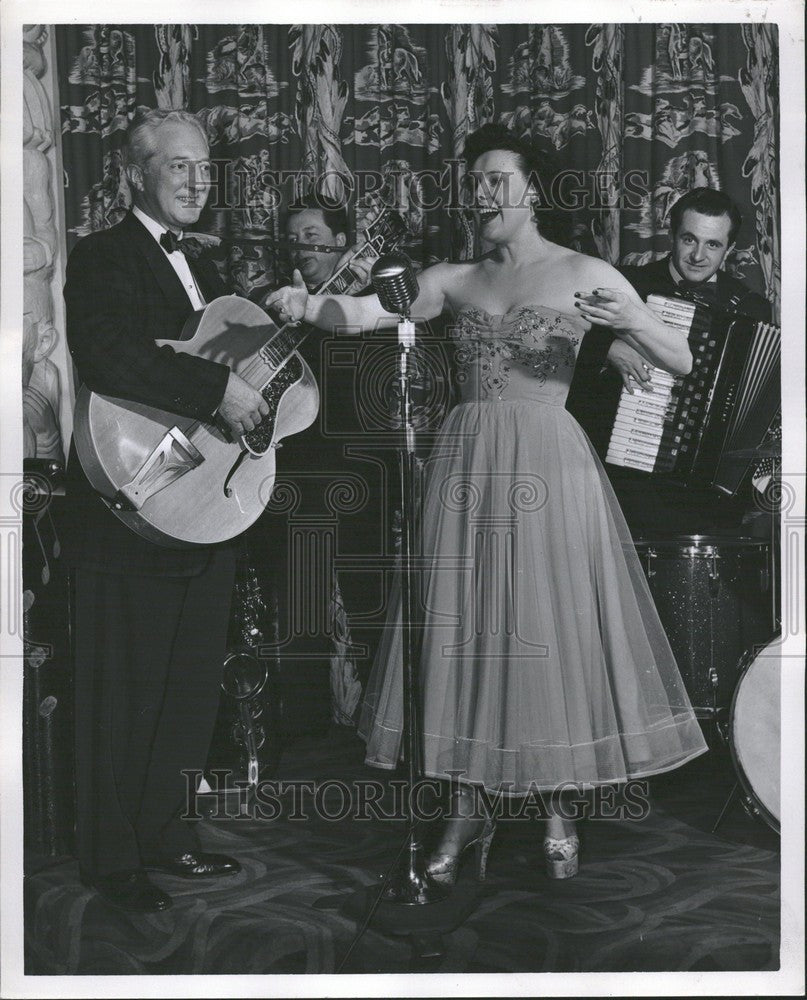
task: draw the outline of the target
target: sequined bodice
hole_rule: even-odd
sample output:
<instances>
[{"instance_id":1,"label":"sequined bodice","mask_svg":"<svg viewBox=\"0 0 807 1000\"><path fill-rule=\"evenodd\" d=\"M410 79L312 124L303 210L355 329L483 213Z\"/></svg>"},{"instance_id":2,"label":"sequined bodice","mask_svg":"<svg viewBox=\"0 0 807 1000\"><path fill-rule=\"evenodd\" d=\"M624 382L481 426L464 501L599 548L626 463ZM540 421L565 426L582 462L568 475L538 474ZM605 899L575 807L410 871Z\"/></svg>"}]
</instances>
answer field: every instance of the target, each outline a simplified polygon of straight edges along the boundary
<instances>
[{"instance_id":1,"label":"sequined bodice","mask_svg":"<svg viewBox=\"0 0 807 1000\"><path fill-rule=\"evenodd\" d=\"M566 400L584 330L579 320L540 305L518 306L503 315L491 314L477 306L460 309L452 326L452 334L456 343L455 360L455 375L462 401L487 400L533 399L562 406Z\"/></svg>"}]
</instances>

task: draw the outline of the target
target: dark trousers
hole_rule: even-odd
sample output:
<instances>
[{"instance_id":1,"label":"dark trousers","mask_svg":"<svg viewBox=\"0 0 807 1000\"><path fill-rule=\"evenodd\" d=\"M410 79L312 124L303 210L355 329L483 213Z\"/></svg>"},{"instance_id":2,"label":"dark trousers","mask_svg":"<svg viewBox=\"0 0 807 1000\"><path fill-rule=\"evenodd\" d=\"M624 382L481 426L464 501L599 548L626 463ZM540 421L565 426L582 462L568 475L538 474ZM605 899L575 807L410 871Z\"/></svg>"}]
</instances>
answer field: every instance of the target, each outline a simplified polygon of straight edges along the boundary
<instances>
[{"instance_id":1,"label":"dark trousers","mask_svg":"<svg viewBox=\"0 0 807 1000\"><path fill-rule=\"evenodd\" d=\"M178 818L186 803L186 780L181 770L203 768L216 717L236 559L231 549L214 550L205 572L193 577L128 576L79 568L75 570L75 734L77 816L76 841L82 877L91 878L125 869L135 869L159 854L178 854L198 846L192 825Z\"/></svg>"}]
</instances>

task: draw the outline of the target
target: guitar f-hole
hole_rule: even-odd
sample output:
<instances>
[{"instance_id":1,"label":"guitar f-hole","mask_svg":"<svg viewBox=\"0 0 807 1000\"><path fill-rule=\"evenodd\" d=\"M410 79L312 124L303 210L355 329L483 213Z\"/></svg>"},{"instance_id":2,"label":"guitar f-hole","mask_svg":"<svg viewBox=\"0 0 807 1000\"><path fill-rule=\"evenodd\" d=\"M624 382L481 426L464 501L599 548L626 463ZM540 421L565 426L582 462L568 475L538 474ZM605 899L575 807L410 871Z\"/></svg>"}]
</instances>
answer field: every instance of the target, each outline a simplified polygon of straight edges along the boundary
<instances>
[{"instance_id":1,"label":"guitar f-hole","mask_svg":"<svg viewBox=\"0 0 807 1000\"><path fill-rule=\"evenodd\" d=\"M235 474L240 467L243 461L250 452L244 447L233 464L223 484L223 490L224 494L228 499L232 497L233 491L229 484Z\"/></svg>"}]
</instances>

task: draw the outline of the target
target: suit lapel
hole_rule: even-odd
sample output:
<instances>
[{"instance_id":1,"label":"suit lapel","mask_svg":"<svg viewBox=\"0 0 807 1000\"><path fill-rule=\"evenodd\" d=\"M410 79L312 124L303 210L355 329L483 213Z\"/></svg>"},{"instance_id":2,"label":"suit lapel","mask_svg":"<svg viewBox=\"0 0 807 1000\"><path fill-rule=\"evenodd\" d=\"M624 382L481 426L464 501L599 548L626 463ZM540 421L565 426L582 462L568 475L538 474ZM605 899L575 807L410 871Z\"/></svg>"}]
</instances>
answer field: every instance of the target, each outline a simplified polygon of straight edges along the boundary
<instances>
[{"instance_id":1,"label":"suit lapel","mask_svg":"<svg viewBox=\"0 0 807 1000\"><path fill-rule=\"evenodd\" d=\"M146 260L167 302L167 306L170 310L190 314L194 309L180 279L167 259L162 249L147 230L131 212L123 220L135 248Z\"/></svg>"},{"instance_id":2,"label":"suit lapel","mask_svg":"<svg viewBox=\"0 0 807 1000\"><path fill-rule=\"evenodd\" d=\"M653 279L660 283L663 282L668 286L677 287L676 283L670 271L670 266L671 256L668 255L655 263L656 271Z\"/></svg>"},{"instance_id":3,"label":"suit lapel","mask_svg":"<svg viewBox=\"0 0 807 1000\"><path fill-rule=\"evenodd\" d=\"M717 301L720 306L724 308L729 305L734 294L734 283L730 276L722 271L718 271L717 282Z\"/></svg>"},{"instance_id":4,"label":"suit lapel","mask_svg":"<svg viewBox=\"0 0 807 1000\"><path fill-rule=\"evenodd\" d=\"M188 261L192 274L202 295L208 304L214 299L227 294L215 264L211 261L200 258Z\"/></svg>"}]
</instances>

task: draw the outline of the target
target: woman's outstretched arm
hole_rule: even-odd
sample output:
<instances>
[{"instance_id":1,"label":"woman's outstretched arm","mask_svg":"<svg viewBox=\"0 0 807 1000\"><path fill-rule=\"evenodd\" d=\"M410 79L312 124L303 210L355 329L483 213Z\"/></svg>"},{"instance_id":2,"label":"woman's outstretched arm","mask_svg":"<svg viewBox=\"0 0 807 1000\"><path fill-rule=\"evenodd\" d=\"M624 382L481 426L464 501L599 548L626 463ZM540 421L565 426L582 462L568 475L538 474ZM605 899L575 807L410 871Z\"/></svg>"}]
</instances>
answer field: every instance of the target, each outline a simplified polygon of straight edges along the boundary
<instances>
[{"instance_id":1,"label":"woman's outstretched arm","mask_svg":"<svg viewBox=\"0 0 807 1000\"><path fill-rule=\"evenodd\" d=\"M292 285L281 287L267 298L265 308L274 312L281 321L303 321L321 329L330 330L340 327L349 327L363 331L393 327L397 324L398 316L384 310L377 295L359 297L340 295L309 295L299 271L295 270ZM438 264L418 274L419 293L410 309L410 317L414 322L436 318L443 311L451 265Z\"/></svg>"}]
</instances>

